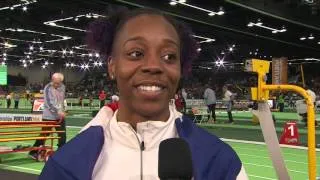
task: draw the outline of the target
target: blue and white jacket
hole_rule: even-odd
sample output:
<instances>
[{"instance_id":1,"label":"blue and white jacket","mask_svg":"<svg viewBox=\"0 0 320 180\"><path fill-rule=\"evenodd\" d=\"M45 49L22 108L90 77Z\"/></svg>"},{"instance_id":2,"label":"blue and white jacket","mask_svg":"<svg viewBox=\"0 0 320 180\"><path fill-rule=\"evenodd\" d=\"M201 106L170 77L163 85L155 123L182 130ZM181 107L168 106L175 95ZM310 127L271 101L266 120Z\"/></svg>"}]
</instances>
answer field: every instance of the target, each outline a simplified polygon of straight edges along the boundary
<instances>
[{"instance_id":1,"label":"blue and white jacket","mask_svg":"<svg viewBox=\"0 0 320 180\"><path fill-rule=\"evenodd\" d=\"M39 180L80 180L103 179L96 177L97 171L104 171L100 164L108 163L108 158L101 160L103 152L112 145L105 134L109 133L105 122L112 122L108 124L112 124L113 112L109 107L103 107L94 119L85 127L83 131L55 153L47 162L40 176ZM176 118L172 120L172 126L175 130L178 137L183 138L189 145L192 155L195 180L246 180L247 178L241 162L239 158L232 148L217 137L196 126L190 119L182 115L179 117L170 115L170 118ZM121 170L126 175L126 170L124 165ZM164 126L169 127L169 125L161 125L162 130ZM107 175L107 178L114 179ZM114 127L109 131L113 131ZM117 156L115 153L113 156ZM138 163L136 166L139 167Z\"/></svg>"}]
</instances>

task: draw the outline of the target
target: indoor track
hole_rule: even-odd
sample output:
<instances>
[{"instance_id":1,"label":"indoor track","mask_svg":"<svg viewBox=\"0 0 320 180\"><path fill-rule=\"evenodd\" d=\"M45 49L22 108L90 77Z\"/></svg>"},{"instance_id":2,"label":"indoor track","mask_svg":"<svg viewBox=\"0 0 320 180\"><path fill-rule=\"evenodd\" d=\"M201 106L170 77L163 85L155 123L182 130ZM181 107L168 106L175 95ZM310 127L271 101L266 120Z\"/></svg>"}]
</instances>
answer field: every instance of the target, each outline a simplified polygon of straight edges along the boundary
<instances>
[{"instance_id":1,"label":"indoor track","mask_svg":"<svg viewBox=\"0 0 320 180\"><path fill-rule=\"evenodd\" d=\"M267 150L264 144L256 141L262 141L259 126L253 126L250 122L250 113L247 112L243 113L234 113L236 122L234 125L223 124L225 118L223 113L218 114L218 118L221 122L218 124L200 124L210 132L214 133L221 137L227 138L229 139L223 139L234 148L240 157L245 167L250 179L268 179L266 180L276 179L276 175L272 165L272 163L268 156ZM303 180L308 178L307 159L307 151L303 149L284 148L283 146L282 150L290 175L293 180ZM10 170L35 174L39 174L45 163L40 162L36 162L33 160L28 158L26 153L19 153L17 154L13 154L1 155L2 163L0 164L0 168ZM74 137L79 131L84 124L90 120L90 117L82 111L75 112L67 118L67 122L68 126L67 131L68 140ZM277 124L277 131L281 131L281 123L286 120L279 117L284 116L283 117L287 116L287 120L295 116L295 113L283 113L279 116L279 113L276 113L277 118L281 119ZM32 145L33 142L12 142L4 144L15 148L18 145ZM306 129L300 129L299 131L303 137ZM318 165L320 161L320 158L317 158ZM320 134L318 130L316 134Z\"/></svg>"}]
</instances>

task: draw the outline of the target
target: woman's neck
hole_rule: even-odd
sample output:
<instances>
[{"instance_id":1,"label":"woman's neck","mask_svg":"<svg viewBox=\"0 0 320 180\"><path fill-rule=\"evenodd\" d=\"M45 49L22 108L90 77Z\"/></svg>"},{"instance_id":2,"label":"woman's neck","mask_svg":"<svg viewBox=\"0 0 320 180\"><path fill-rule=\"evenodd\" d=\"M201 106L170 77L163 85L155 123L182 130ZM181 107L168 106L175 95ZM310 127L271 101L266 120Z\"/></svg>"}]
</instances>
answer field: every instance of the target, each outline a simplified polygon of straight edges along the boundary
<instances>
[{"instance_id":1,"label":"woman's neck","mask_svg":"<svg viewBox=\"0 0 320 180\"><path fill-rule=\"evenodd\" d=\"M150 121L161 121L165 122L169 119L170 115L170 112L169 107L165 110L162 112L160 112L151 116L145 116L130 109L124 106L121 106L118 111L117 116L117 121L121 122L125 122L129 124L135 129L136 129L137 123L141 122Z\"/></svg>"}]
</instances>

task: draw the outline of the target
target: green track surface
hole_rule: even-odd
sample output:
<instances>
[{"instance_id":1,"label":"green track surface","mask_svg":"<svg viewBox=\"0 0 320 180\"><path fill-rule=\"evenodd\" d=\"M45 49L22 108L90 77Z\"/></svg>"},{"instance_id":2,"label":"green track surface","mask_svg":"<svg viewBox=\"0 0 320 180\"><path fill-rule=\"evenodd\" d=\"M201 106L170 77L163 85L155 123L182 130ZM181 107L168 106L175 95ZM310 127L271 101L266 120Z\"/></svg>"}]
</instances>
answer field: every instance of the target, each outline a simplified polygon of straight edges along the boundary
<instances>
[{"instance_id":1,"label":"green track surface","mask_svg":"<svg viewBox=\"0 0 320 180\"><path fill-rule=\"evenodd\" d=\"M274 170L265 145L252 144L235 142L226 142L229 144L235 149L243 163L249 178L254 180L257 179L276 179L276 175ZM223 121L226 121L226 114L220 112L217 117L221 122L218 124L201 124L202 127L215 134L220 137L231 139L235 139L257 141L263 141L263 137L259 126L255 125L252 125L251 120L252 115L249 113L235 113L234 118L236 122L234 125L224 124ZM298 149L286 148L282 148L282 150L290 175L293 180L304 180L308 179L307 151ZM38 174L40 173L44 163L40 162L36 162L33 160L28 158L26 153L16 153L14 154L10 154L0 155L2 162L0 164L0 168L29 173ZM91 111L83 111L72 111L66 120L68 126L67 133L68 140L74 137L79 131L91 118ZM296 120L298 116L294 113L274 113L277 119L277 133L280 134L284 123L289 120ZM15 147L18 145L32 145L34 141L26 141L22 142L0 143L0 146L6 146ZM299 131L301 136L301 141L306 142L306 130L300 127ZM318 165L320 165L320 159L317 158ZM317 130L317 137L320 133L319 130ZM320 169L318 166L318 173ZM17 111L13 113L19 113Z\"/></svg>"}]
</instances>

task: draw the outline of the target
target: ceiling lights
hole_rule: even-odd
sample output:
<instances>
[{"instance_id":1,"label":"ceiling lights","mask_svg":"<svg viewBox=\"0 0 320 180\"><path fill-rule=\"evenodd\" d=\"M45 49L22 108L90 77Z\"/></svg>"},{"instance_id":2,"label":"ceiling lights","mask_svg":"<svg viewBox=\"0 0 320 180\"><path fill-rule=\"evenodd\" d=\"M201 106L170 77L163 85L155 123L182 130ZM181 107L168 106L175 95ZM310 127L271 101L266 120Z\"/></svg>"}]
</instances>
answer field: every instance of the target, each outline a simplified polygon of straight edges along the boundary
<instances>
[{"instance_id":1,"label":"ceiling lights","mask_svg":"<svg viewBox=\"0 0 320 180\"><path fill-rule=\"evenodd\" d=\"M193 37L203 40L198 43L208 43L216 41L215 40L215 39L202 36L197 35L193 35Z\"/></svg>"},{"instance_id":2,"label":"ceiling lights","mask_svg":"<svg viewBox=\"0 0 320 180\"><path fill-rule=\"evenodd\" d=\"M307 37L305 36L303 36L298 39L302 40L302 41L307 39L312 40L316 38L311 34Z\"/></svg>"},{"instance_id":3,"label":"ceiling lights","mask_svg":"<svg viewBox=\"0 0 320 180\"><path fill-rule=\"evenodd\" d=\"M267 25L263 25L263 24L259 18L258 21L256 23L250 22L246 25L249 27L251 27L255 26L266 29L270 30L271 32L275 34L281 32L279 33L286 32L287 30L284 26L280 29L278 29L266 26Z\"/></svg>"},{"instance_id":4,"label":"ceiling lights","mask_svg":"<svg viewBox=\"0 0 320 180\"><path fill-rule=\"evenodd\" d=\"M86 30L77 28L70 27L66 26L58 25L57 22L60 22L73 19L78 22L79 18L87 17L85 18L94 18L105 17L105 16L93 13L86 13L88 14L84 14L78 15L74 17L70 17L59 19L54 20L50 21L44 22L45 25L47 25L55 27L67 29L72 30L84 32L86 32Z\"/></svg>"},{"instance_id":5,"label":"ceiling lights","mask_svg":"<svg viewBox=\"0 0 320 180\"><path fill-rule=\"evenodd\" d=\"M27 11L27 5L32 4L37 2L37 0L19 0L24 3L17 4L11 5L13 6L0 7L0 11L5 10L10 10L8 9L13 10L16 8L21 7L22 7L23 12L24 11Z\"/></svg>"},{"instance_id":6,"label":"ceiling lights","mask_svg":"<svg viewBox=\"0 0 320 180\"><path fill-rule=\"evenodd\" d=\"M206 9L193 5L186 3L186 0L172 0L168 3L172 6L174 6L178 4L192 8L205 12L210 16L218 15L220 16L225 14L224 10L221 6L218 11L213 11Z\"/></svg>"},{"instance_id":7,"label":"ceiling lights","mask_svg":"<svg viewBox=\"0 0 320 180\"><path fill-rule=\"evenodd\" d=\"M19 28L8 28L4 30L6 31L17 32L21 33L23 32L35 34L46 35L48 34L44 32L42 32L31 30ZM71 39L72 37L60 35L52 34L49 35L55 37L60 37L57 39L50 40L44 41L47 43L60 41L67 40ZM29 41L17 39L12 39L6 38L13 41L19 41L32 43L37 44L37 43L40 44L44 42L39 41Z\"/></svg>"}]
</instances>

